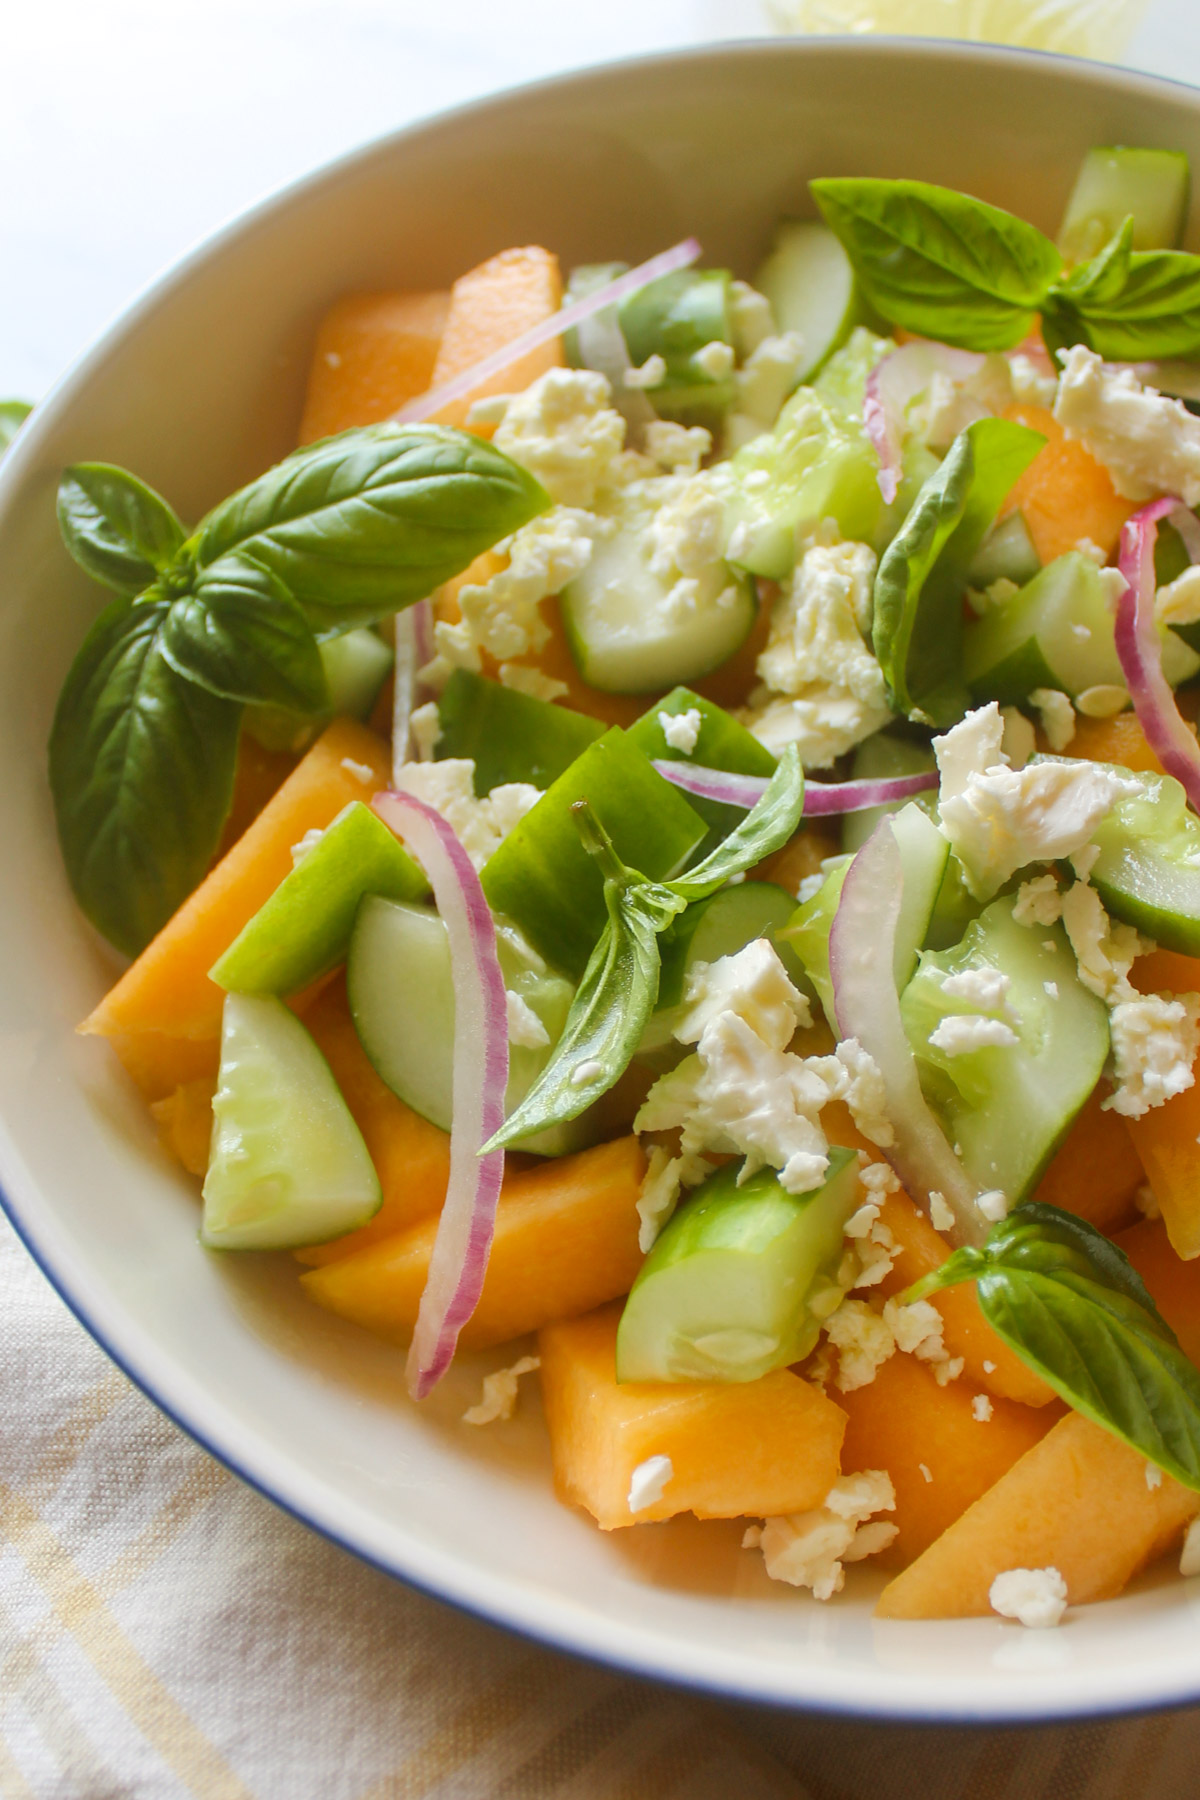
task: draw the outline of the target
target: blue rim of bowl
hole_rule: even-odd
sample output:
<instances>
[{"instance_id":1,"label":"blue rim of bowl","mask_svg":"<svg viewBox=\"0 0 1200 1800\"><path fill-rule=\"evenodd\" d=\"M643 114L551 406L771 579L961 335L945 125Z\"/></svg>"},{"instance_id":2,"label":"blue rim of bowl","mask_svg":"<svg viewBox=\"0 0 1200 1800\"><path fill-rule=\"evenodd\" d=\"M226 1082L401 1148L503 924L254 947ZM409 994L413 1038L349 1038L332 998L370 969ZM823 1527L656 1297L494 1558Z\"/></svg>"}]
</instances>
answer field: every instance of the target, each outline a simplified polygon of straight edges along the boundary
<instances>
[{"instance_id":1,"label":"blue rim of bowl","mask_svg":"<svg viewBox=\"0 0 1200 1800\"><path fill-rule=\"evenodd\" d=\"M847 1720L946 1727L978 1725L1000 1730L1179 1710L1200 1702L1200 1670L1163 1700L1106 1698L1094 1705L1064 1703L1042 1711L991 1710L967 1706L950 1710L855 1700L851 1695L816 1699L764 1691L743 1683L663 1668L633 1645L623 1651L578 1641L587 1631L566 1621L534 1627L523 1616L515 1587L506 1603L470 1599L365 1546L307 1509L189 1418L185 1409L166 1397L135 1357L118 1347L38 1240L36 1232L4 1184L0 1170L0 1206L27 1253L81 1326L138 1390L195 1443L255 1492L322 1538L380 1572L467 1615L587 1663L713 1698ZM833 34L829 36L735 39L685 46L574 68L514 87L508 86L416 120L354 148L287 183L198 242L145 286L60 376L0 464L0 496L15 482L45 429L98 362L138 329L144 316L189 278L193 268L304 191L338 183L358 166L431 129L452 128L460 120L575 81L660 64L759 56L886 53L929 60L970 60L1069 67L1076 78L1096 87L1190 96L1200 110L1200 87L1186 82L1058 53L948 39ZM635 1628L617 1627L627 1638Z\"/></svg>"}]
</instances>

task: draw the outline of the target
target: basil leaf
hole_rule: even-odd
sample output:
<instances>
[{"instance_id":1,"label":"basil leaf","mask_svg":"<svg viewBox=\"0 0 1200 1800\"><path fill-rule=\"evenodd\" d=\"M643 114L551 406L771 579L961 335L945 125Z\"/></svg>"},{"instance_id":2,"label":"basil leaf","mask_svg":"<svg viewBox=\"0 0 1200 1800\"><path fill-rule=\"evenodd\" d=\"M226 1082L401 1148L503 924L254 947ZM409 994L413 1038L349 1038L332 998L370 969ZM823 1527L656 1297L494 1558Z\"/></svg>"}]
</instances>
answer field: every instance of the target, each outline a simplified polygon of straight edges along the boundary
<instances>
[{"instance_id":1,"label":"basil leaf","mask_svg":"<svg viewBox=\"0 0 1200 1800\"><path fill-rule=\"evenodd\" d=\"M96 621L79 651L60 696L50 740L49 773L63 855L72 888L84 912L106 938L129 955L137 955L200 880L213 854L230 804L239 725L239 708L178 676L162 653L162 630L170 605L162 600L136 604L117 599Z\"/></svg>"},{"instance_id":2,"label":"basil leaf","mask_svg":"<svg viewBox=\"0 0 1200 1800\"><path fill-rule=\"evenodd\" d=\"M996 1333L1074 1409L1092 1419L1189 1488L1200 1490L1200 1372L1185 1355L1138 1276L1120 1250L1085 1220L1035 1201L1017 1209L991 1233L983 1249L961 1249L906 1294L906 1300L973 1278L980 1308Z\"/></svg>"},{"instance_id":3,"label":"basil leaf","mask_svg":"<svg viewBox=\"0 0 1200 1800\"><path fill-rule=\"evenodd\" d=\"M187 534L174 512L162 497L127 471L103 463L85 463L66 468L60 481L57 502L58 521L65 545L78 564L94 579L122 594L136 594L147 588L173 561Z\"/></svg>"},{"instance_id":4,"label":"basil leaf","mask_svg":"<svg viewBox=\"0 0 1200 1800\"><path fill-rule=\"evenodd\" d=\"M1133 251L1115 241L1094 262L1074 271L1070 280L1053 289L1046 303L1044 324L1049 348L1053 351L1081 341L1109 361L1184 359L1200 353L1200 257L1179 251Z\"/></svg>"},{"instance_id":5,"label":"basil leaf","mask_svg":"<svg viewBox=\"0 0 1200 1800\"><path fill-rule=\"evenodd\" d=\"M810 182L810 189L827 222L843 244L865 296L884 319L913 332L973 350L1001 351L1019 344L1031 330L1045 294L1062 267L1060 252L1036 228L1008 212L952 190L916 181L867 178L827 178Z\"/></svg>"},{"instance_id":6,"label":"basil leaf","mask_svg":"<svg viewBox=\"0 0 1200 1800\"><path fill-rule=\"evenodd\" d=\"M742 873L782 846L797 831L803 811L804 774L797 745L786 746L761 798L730 834L709 855L687 873L664 884L673 893L688 903L705 898L733 877Z\"/></svg>"},{"instance_id":7,"label":"basil leaf","mask_svg":"<svg viewBox=\"0 0 1200 1800\"><path fill-rule=\"evenodd\" d=\"M18 400L0 401L0 458L4 455L32 410L30 403Z\"/></svg>"},{"instance_id":8,"label":"basil leaf","mask_svg":"<svg viewBox=\"0 0 1200 1800\"><path fill-rule=\"evenodd\" d=\"M232 556L199 571L193 591L174 600L162 628L162 654L179 675L226 699L283 708L295 713L314 714L329 708L329 687L317 643L303 612L272 572Z\"/></svg>"},{"instance_id":9,"label":"basil leaf","mask_svg":"<svg viewBox=\"0 0 1200 1800\"><path fill-rule=\"evenodd\" d=\"M1013 421L989 418L976 421L955 439L939 468L923 485L905 521L882 557L875 582L872 637L894 710L920 722L943 727L960 719L970 702L962 675L962 599L966 583L966 570L1010 489L1046 442L1042 435Z\"/></svg>"},{"instance_id":10,"label":"basil leaf","mask_svg":"<svg viewBox=\"0 0 1200 1800\"><path fill-rule=\"evenodd\" d=\"M201 569L236 557L272 571L302 608L311 625L321 633L340 632L373 621L422 597L550 505L549 497L531 475L484 440L448 427L378 425L348 431L299 450L208 514L188 546Z\"/></svg>"}]
</instances>

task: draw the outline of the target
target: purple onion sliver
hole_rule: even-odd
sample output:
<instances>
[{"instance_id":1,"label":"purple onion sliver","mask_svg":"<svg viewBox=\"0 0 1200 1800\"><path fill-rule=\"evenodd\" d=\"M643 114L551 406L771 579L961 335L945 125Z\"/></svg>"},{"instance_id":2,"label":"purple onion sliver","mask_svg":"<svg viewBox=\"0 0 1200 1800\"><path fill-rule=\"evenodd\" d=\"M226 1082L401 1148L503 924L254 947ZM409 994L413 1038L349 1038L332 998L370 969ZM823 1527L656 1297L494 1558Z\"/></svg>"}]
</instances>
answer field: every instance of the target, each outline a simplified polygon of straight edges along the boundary
<instances>
[{"instance_id":1,"label":"purple onion sliver","mask_svg":"<svg viewBox=\"0 0 1200 1800\"><path fill-rule=\"evenodd\" d=\"M590 295L559 310L451 380L411 400L391 416L395 423L420 423L432 417L450 403L474 393L479 386L534 349L553 340L596 313L663 276L695 263L703 252L697 239L691 237L641 264Z\"/></svg>"},{"instance_id":2,"label":"purple onion sliver","mask_svg":"<svg viewBox=\"0 0 1200 1800\"><path fill-rule=\"evenodd\" d=\"M906 800L938 786L938 773L934 769L898 777L856 780L840 783L805 783L804 816L839 815ZM732 774L702 766L659 758L652 763L657 772L686 793L749 810L760 800L768 784L765 778Z\"/></svg>"},{"instance_id":3,"label":"purple onion sliver","mask_svg":"<svg viewBox=\"0 0 1200 1800\"><path fill-rule=\"evenodd\" d=\"M926 339L914 339L881 359L867 377L862 412L864 429L879 459L878 485L886 504L891 505L897 496L902 470L902 447L908 405L930 385L935 375L943 374L956 382L967 380L982 369L986 358L977 353L967 352Z\"/></svg>"},{"instance_id":4,"label":"purple onion sliver","mask_svg":"<svg viewBox=\"0 0 1200 1800\"><path fill-rule=\"evenodd\" d=\"M503 1149L479 1156L480 1149L503 1123L509 1059L505 988L498 960L494 924L475 869L450 826L429 806L410 794L392 791L377 795L371 804L379 816L411 849L423 866L447 931L455 999L455 1030L449 1182L407 1362L407 1383L413 1399L424 1399L449 1368L460 1332L477 1305L487 1267L504 1167Z\"/></svg>"},{"instance_id":5,"label":"purple onion sliver","mask_svg":"<svg viewBox=\"0 0 1200 1800\"><path fill-rule=\"evenodd\" d=\"M1180 781L1193 808L1200 811L1200 743L1178 711L1175 697L1162 669L1162 645L1155 618L1154 551L1159 521L1175 512L1182 502L1169 497L1151 503L1128 520L1123 529L1118 567L1127 585L1116 606L1115 644L1137 716L1148 742L1167 772Z\"/></svg>"}]
</instances>

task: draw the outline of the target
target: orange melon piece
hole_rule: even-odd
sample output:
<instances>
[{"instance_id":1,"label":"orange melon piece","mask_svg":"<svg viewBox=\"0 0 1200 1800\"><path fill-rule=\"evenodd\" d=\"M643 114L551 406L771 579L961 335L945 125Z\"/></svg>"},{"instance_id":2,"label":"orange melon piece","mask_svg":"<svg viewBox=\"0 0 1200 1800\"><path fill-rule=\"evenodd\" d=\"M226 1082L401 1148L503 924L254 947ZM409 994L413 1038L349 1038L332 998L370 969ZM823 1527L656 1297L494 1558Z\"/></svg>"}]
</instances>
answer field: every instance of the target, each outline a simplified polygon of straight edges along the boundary
<instances>
[{"instance_id":1,"label":"orange melon piece","mask_svg":"<svg viewBox=\"0 0 1200 1800\"><path fill-rule=\"evenodd\" d=\"M147 1098L162 1099L182 1083L216 1068L224 993L208 978L208 970L292 868L291 848L311 829L326 827L349 801L370 798L389 778L390 756L387 744L353 720L337 719L331 724L255 820L131 966L79 1029L108 1038Z\"/></svg>"},{"instance_id":2,"label":"orange melon piece","mask_svg":"<svg viewBox=\"0 0 1200 1800\"><path fill-rule=\"evenodd\" d=\"M458 279L451 290L449 309L429 388L441 387L560 310L563 285L556 256L542 248L532 246L505 250ZM487 396L520 392L550 368L563 365L561 341L557 336L513 362L460 399L453 401L435 415L439 423L464 426L471 404Z\"/></svg>"},{"instance_id":3,"label":"orange melon piece","mask_svg":"<svg viewBox=\"0 0 1200 1800\"><path fill-rule=\"evenodd\" d=\"M748 880L774 882L795 896L804 878L820 872L822 861L837 854L841 843L832 832L814 824L803 827L777 851L750 870Z\"/></svg>"},{"instance_id":4,"label":"orange melon piece","mask_svg":"<svg viewBox=\"0 0 1200 1800\"><path fill-rule=\"evenodd\" d=\"M1077 440L1070 440L1048 409L1019 403L1006 409L1005 415L1043 434L1048 441L1018 480L1001 509L1002 515L1021 509L1038 555L1044 565L1072 549L1082 538L1092 541L1109 557L1117 547L1123 522L1136 510L1136 504L1118 497L1108 473Z\"/></svg>"},{"instance_id":5,"label":"orange melon piece","mask_svg":"<svg viewBox=\"0 0 1200 1800\"><path fill-rule=\"evenodd\" d=\"M201 1177L207 1172L212 1125L212 1101L215 1090L215 1080L203 1077L180 1085L167 1098L151 1103L150 1110L158 1125L161 1141L189 1173Z\"/></svg>"},{"instance_id":6,"label":"orange melon piece","mask_svg":"<svg viewBox=\"0 0 1200 1800\"><path fill-rule=\"evenodd\" d=\"M1146 1177L1159 1204L1168 1235L1177 1255L1188 1260L1200 1254L1200 1084L1195 1085L1140 1117L1123 1120ZM1142 992L1200 992L1200 959L1160 950L1135 962L1130 978Z\"/></svg>"},{"instance_id":7,"label":"orange melon piece","mask_svg":"<svg viewBox=\"0 0 1200 1800\"><path fill-rule=\"evenodd\" d=\"M1108 1235L1136 1216L1134 1193L1145 1177L1123 1120L1117 1113L1103 1108L1103 1100L1111 1090L1107 1083L1100 1083L1084 1106L1037 1188L1034 1198L1084 1218Z\"/></svg>"},{"instance_id":8,"label":"orange melon piece","mask_svg":"<svg viewBox=\"0 0 1200 1800\"><path fill-rule=\"evenodd\" d=\"M1200 1367L1200 1263L1182 1260L1173 1247L1161 1220L1143 1220L1118 1234L1115 1239L1145 1283L1160 1312L1175 1334L1186 1356Z\"/></svg>"},{"instance_id":9,"label":"orange melon piece","mask_svg":"<svg viewBox=\"0 0 1200 1800\"><path fill-rule=\"evenodd\" d=\"M410 293L370 293L349 295L337 301L323 317L316 339L298 440L302 445L358 426L385 420L408 401L427 391L431 386L450 306L450 294L445 291Z\"/></svg>"},{"instance_id":10,"label":"orange melon piece","mask_svg":"<svg viewBox=\"0 0 1200 1800\"><path fill-rule=\"evenodd\" d=\"M1157 774L1165 773L1161 763L1147 741L1139 720L1133 711L1127 711L1108 719L1094 719L1077 714L1075 735L1063 754L1101 762L1113 763L1136 771Z\"/></svg>"},{"instance_id":11,"label":"orange melon piece","mask_svg":"<svg viewBox=\"0 0 1200 1800\"><path fill-rule=\"evenodd\" d=\"M1145 1458L1080 1414L1068 1413L882 1592L876 1611L879 1617L904 1619L984 1616L990 1612L989 1589L997 1574L1010 1569L1056 1567L1064 1578L1071 1604L1114 1598L1140 1569L1172 1545L1200 1509L1200 1496L1164 1474L1157 1488L1147 1487Z\"/></svg>"},{"instance_id":12,"label":"orange melon piece","mask_svg":"<svg viewBox=\"0 0 1200 1800\"><path fill-rule=\"evenodd\" d=\"M1002 1398L991 1398L991 1418L979 1421L971 1408L980 1386L966 1376L940 1387L929 1367L911 1355L896 1353L880 1367L872 1383L836 1397L848 1419L841 1467L848 1473L873 1468L887 1470L895 1487L897 1538L879 1560L887 1566L902 1566L917 1557L1051 1428L1062 1407L1036 1409Z\"/></svg>"},{"instance_id":13,"label":"orange melon piece","mask_svg":"<svg viewBox=\"0 0 1200 1800\"><path fill-rule=\"evenodd\" d=\"M766 1517L818 1508L837 1479L845 1416L819 1389L784 1369L748 1383L616 1383L615 1342L621 1307L612 1306L586 1316L548 1325L539 1335L541 1378L557 1494L564 1503L584 1507L605 1531L690 1511L702 1518ZM659 1454L670 1458L672 1472L660 1500L633 1515L629 1506L630 1478L641 1463Z\"/></svg>"},{"instance_id":14,"label":"orange melon piece","mask_svg":"<svg viewBox=\"0 0 1200 1800\"><path fill-rule=\"evenodd\" d=\"M636 1207L646 1163L636 1139L631 1136L506 1176L497 1211L495 1235L480 1301L459 1339L464 1348L481 1348L511 1340L559 1318L575 1316L627 1292L641 1264ZM438 1224L430 1217L404 1232L307 1273L302 1280L312 1299L382 1336L405 1341L412 1335Z\"/></svg>"},{"instance_id":15,"label":"orange melon piece","mask_svg":"<svg viewBox=\"0 0 1200 1800\"><path fill-rule=\"evenodd\" d=\"M290 752L265 750L248 732L242 732L239 742L231 805L214 861L219 861L247 829L297 765L299 756Z\"/></svg>"},{"instance_id":16,"label":"orange melon piece","mask_svg":"<svg viewBox=\"0 0 1200 1800\"><path fill-rule=\"evenodd\" d=\"M297 1251L297 1259L312 1267L334 1262L401 1233L418 1222L438 1214L444 1202L449 1174L449 1135L414 1112L385 1085L363 1051L347 1006L344 979L340 976L328 985L305 1014L305 1023L328 1062L374 1162L384 1194L380 1209L367 1224L337 1240Z\"/></svg>"}]
</instances>

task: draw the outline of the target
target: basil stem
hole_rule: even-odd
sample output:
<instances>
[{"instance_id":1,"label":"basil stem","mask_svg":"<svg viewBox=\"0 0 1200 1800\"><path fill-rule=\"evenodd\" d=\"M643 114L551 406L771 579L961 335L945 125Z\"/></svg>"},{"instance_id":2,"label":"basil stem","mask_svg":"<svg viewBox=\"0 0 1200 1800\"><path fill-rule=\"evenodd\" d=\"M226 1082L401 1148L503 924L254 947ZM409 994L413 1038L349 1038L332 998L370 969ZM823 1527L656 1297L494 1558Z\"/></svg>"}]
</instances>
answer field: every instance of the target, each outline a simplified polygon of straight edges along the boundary
<instances>
[{"instance_id":1,"label":"basil stem","mask_svg":"<svg viewBox=\"0 0 1200 1800\"><path fill-rule=\"evenodd\" d=\"M1086 1221L1054 1207L1030 1201L994 1228L983 1248L962 1248L905 1293L908 1302L965 1280L974 1280L981 1311L998 1335L1073 1408L1106 1429L1189 1488L1200 1490L1200 1372L1186 1357L1141 1280L1119 1248Z\"/></svg>"}]
</instances>

